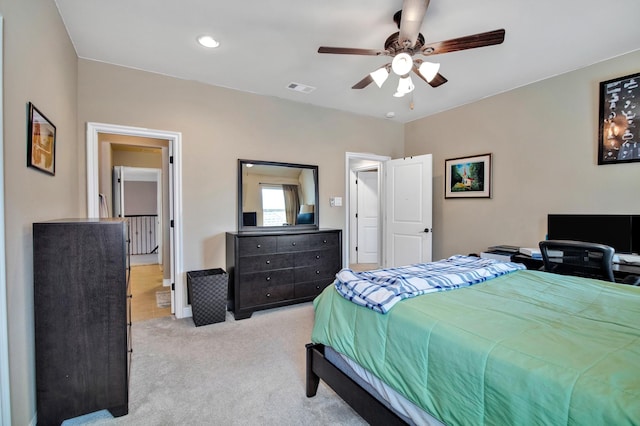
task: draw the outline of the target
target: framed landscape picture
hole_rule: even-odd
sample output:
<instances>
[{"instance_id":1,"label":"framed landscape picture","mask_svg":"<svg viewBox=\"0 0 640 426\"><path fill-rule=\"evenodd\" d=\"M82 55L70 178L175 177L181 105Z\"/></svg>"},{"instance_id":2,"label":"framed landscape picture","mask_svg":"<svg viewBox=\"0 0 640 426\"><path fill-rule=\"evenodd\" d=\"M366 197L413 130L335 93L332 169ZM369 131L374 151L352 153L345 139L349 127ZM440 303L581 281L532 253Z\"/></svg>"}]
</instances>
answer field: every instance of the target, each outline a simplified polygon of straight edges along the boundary
<instances>
[{"instance_id":1,"label":"framed landscape picture","mask_svg":"<svg viewBox=\"0 0 640 426\"><path fill-rule=\"evenodd\" d=\"M51 175L55 175L55 156L56 128L30 101L28 104L28 130L27 153L27 166L35 168Z\"/></svg>"},{"instance_id":2,"label":"framed landscape picture","mask_svg":"<svg viewBox=\"0 0 640 426\"><path fill-rule=\"evenodd\" d=\"M482 155L449 159L445 160L445 198L491 198L491 184L490 180L491 174L491 154L484 154Z\"/></svg>"},{"instance_id":3,"label":"framed landscape picture","mask_svg":"<svg viewBox=\"0 0 640 426\"><path fill-rule=\"evenodd\" d=\"M638 119L640 115L640 73L635 74L601 82L600 87L599 121L598 160L598 165L622 163L640 162L640 129Z\"/></svg>"}]
</instances>

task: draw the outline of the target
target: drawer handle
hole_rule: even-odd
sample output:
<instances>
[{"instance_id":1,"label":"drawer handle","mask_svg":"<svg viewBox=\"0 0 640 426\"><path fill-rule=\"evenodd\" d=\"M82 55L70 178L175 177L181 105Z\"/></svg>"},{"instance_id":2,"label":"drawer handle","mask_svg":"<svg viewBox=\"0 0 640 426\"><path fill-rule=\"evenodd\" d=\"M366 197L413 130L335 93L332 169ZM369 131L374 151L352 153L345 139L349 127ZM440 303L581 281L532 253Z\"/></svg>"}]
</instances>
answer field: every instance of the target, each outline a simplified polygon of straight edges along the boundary
<instances>
[{"instance_id":1,"label":"drawer handle","mask_svg":"<svg viewBox=\"0 0 640 426\"><path fill-rule=\"evenodd\" d=\"M292 242L292 246L296 246L296 242Z\"/></svg>"},{"instance_id":2,"label":"drawer handle","mask_svg":"<svg viewBox=\"0 0 640 426\"><path fill-rule=\"evenodd\" d=\"M316 285L316 289L320 289L320 285Z\"/></svg>"},{"instance_id":3,"label":"drawer handle","mask_svg":"<svg viewBox=\"0 0 640 426\"><path fill-rule=\"evenodd\" d=\"M326 238L324 241L323 239L323 243L327 243L327 242Z\"/></svg>"},{"instance_id":4,"label":"drawer handle","mask_svg":"<svg viewBox=\"0 0 640 426\"><path fill-rule=\"evenodd\" d=\"M270 260L267 260L266 263L268 266L270 264Z\"/></svg>"},{"instance_id":5,"label":"drawer handle","mask_svg":"<svg viewBox=\"0 0 640 426\"><path fill-rule=\"evenodd\" d=\"M316 274L320 274L320 270L319 272L317 269Z\"/></svg>"},{"instance_id":6,"label":"drawer handle","mask_svg":"<svg viewBox=\"0 0 640 426\"><path fill-rule=\"evenodd\" d=\"M257 247L258 249L261 248L261 244L257 244Z\"/></svg>"},{"instance_id":7,"label":"drawer handle","mask_svg":"<svg viewBox=\"0 0 640 426\"><path fill-rule=\"evenodd\" d=\"M320 259L320 255L316 255L316 259Z\"/></svg>"},{"instance_id":8,"label":"drawer handle","mask_svg":"<svg viewBox=\"0 0 640 426\"><path fill-rule=\"evenodd\" d=\"M266 297L271 297L271 295L272 294L268 293L267 292Z\"/></svg>"},{"instance_id":9,"label":"drawer handle","mask_svg":"<svg viewBox=\"0 0 640 426\"><path fill-rule=\"evenodd\" d=\"M269 275L267 278L266 276L266 281L270 281L271 279L271 278Z\"/></svg>"}]
</instances>

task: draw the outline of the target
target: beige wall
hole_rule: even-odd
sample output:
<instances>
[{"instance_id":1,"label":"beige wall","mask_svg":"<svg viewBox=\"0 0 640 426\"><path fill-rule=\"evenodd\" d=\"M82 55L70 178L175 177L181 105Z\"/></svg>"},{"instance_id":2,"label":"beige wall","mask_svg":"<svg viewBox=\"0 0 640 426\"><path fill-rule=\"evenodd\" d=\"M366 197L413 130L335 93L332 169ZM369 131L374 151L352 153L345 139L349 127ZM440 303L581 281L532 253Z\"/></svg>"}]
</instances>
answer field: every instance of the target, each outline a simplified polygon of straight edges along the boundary
<instances>
[{"instance_id":1,"label":"beige wall","mask_svg":"<svg viewBox=\"0 0 640 426\"><path fill-rule=\"evenodd\" d=\"M546 214L551 213L640 213L640 163L597 166L597 153L599 82L637 72L640 61L640 50L615 59L562 75L407 124L405 128L405 155L433 153L434 163L434 259L460 253L480 252L490 245L509 244L520 246L535 246L546 235ZM493 153L492 199L444 199L444 159L485 153Z\"/></svg>"},{"instance_id":2,"label":"beige wall","mask_svg":"<svg viewBox=\"0 0 640 426\"><path fill-rule=\"evenodd\" d=\"M238 158L312 164L319 165L320 212L320 227L344 228L344 208L329 207L329 196L344 196L345 189L344 164L346 151L375 153L397 157L403 155L403 125L384 120L374 119L272 98L260 96L86 60L79 60L79 95L78 138L84 138L85 123L90 121L182 132L184 271L225 266L224 232L236 230L236 187Z\"/></svg>"},{"instance_id":3,"label":"beige wall","mask_svg":"<svg viewBox=\"0 0 640 426\"><path fill-rule=\"evenodd\" d=\"M80 188L79 177L84 175L84 161L77 143L77 59L53 0L0 0L0 13L4 18L4 153L6 241L6 270L12 423L16 425L29 425L35 413L34 327L32 255L32 222L63 217L72 217L84 214L85 209L79 199ZM30 101L57 126L56 151L56 177L26 167L27 102Z\"/></svg>"}]
</instances>

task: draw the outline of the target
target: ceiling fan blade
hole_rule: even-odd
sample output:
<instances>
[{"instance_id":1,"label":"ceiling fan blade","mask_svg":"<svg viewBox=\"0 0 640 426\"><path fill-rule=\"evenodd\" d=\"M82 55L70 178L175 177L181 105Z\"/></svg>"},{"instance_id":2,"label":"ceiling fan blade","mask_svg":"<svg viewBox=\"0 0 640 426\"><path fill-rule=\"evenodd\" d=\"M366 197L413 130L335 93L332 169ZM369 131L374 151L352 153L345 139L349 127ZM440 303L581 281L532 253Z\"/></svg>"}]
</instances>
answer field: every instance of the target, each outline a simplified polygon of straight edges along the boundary
<instances>
[{"instance_id":1,"label":"ceiling fan blade","mask_svg":"<svg viewBox=\"0 0 640 426\"><path fill-rule=\"evenodd\" d=\"M340 54L361 55L375 56L388 55L388 52L383 50L369 49L350 48L338 47L330 47L322 46L318 49L318 53Z\"/></svg>"},{"instance_id":2,"label":"ceiling fan blade","mask_svg":"<svg viewBox=\"0 0 640 426\"><path fill-rule=\"evenodd\" d=\"M504 41L505 33L505 29L498 29L500 30L495 30L462 37L433 43L426 44L422 49L422 55L434 55L481 47L500 44Z\"/></svg>"},{"instance_id":3,"label":"ceiling fan blade","mask_svg":"<svg viewBox=\"0 0 640 426\"><path fill-rule=\"evenodd\" d=\"M434 77L431 82L427 83L434 87L434 88L439 86L447 82L448 80L443 76L439 73Z\"/></svg>"},{"instance_id":4,"label":"ceiling fan blade","mask_svg":"<svg viewBox=\"0 0 640 426\"><path fill-rule=\"evenodd\" d=\"M448 80L443 76L439 73L437 73L433 79L429 82L419 71L418 67L414 65L413 68L413 72L424 81L433 87L437 87L447 82Z\"/></svg>"},{"instance_id":5,"label":"ceiling fan blade","mask_svg":"<svg viewBox=\"0 0 640 426\"><path fill-rule=\"evenodd\" d=\"M374 81L370 74L367 74L367 76L353 86L352 85L352 89L362 89L366 87Z\"/></svg>"},{"instance_id":6,"label":"ceiling fan blade","mask_svg":"<svg viewBox=\"0 0 640 426\"><path fill-rule=\"evenodd\" d=\"M430 0L404 0L400 20L399 42L402 46L406 42L409 44L405 47L411 48L415 45L427 8L429 4Z\"/></svg>"}]
</instances>

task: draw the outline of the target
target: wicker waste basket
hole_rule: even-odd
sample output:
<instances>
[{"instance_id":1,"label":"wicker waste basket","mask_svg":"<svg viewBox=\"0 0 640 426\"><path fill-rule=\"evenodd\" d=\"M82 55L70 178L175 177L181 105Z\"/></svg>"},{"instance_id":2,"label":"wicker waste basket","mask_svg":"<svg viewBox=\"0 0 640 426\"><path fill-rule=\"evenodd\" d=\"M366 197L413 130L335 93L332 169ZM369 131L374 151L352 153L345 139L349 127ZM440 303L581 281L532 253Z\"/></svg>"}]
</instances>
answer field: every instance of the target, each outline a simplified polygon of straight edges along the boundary
<instances>
[{"instance_id":1,"label":"wicker waste basket","mask_svg":"<svg viewBox=\"0 0 640 426\"><path fill-rule=\"evenodd\" d=\"M223 269L217 268L213 269L187 272L187 279L188 295L192 308L193 320L196 326L200 326L225 321L227 306L227 297L228 275Z\"/></svg>"}]
</instances>

